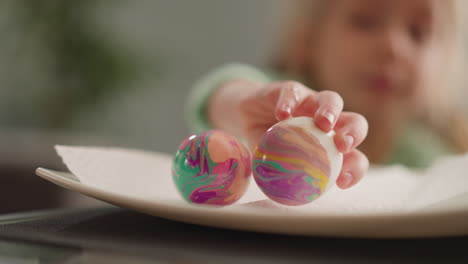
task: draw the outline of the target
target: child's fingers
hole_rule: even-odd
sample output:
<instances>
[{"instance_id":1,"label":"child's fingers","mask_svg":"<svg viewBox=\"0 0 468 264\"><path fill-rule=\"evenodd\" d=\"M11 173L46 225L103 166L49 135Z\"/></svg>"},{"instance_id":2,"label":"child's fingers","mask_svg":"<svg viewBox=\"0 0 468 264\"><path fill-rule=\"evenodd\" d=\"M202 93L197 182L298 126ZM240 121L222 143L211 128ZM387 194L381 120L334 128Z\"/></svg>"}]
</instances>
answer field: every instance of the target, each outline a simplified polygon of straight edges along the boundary
<instances>
[{"instance_id":1,"label":"child's fingers","mask_svg":"<svg viewBox=\"0 0 468 264\"><path fill-rule=\"evenodd\" d=\"M317 104L316 109L317 109L314 115L315 124L321 129L326 132L330 131L334 127L338 117L343 109L343 99L338 93L330 91L322 91L316 95L316 100Z\"/></svg>"},{"instance_id":2,"label":"child's fingers","mask_svg":"<svg viewBox=\"0 0 468 264\"><path fill-rule=\"evenodd\" d=\"M334 141L337 148L339 152L345 153L349 152L354 148L361 144L367 135L368 131L368 123L366 119L361 115L356 113L348 112L343 112L339 117L334 129L336 133L334 137Z\"/></svg>"},{"instance_id":3,"label":"child's fingers","mask_svg":"<svg viewBox=\"0 0 468 264\"><path fill-rule=\"evenodd\" d=\"M343 164L341 172L336 182L337 186L342 189L346 189L354 185L360 181L364 176L367 172L369 166L369 162L367 158L363 153L356 149L355 149L350 152L344 155L343 160Z\"/></svg>"},{"instance_id":4,"label":"child's fingers","mask_svg":"<svg viewBox=\"0 0 468 264\"><path fill-rule=\"evenodd\" d=\"M343 100L340 95L335 92L329 91L323 91L318 93L312 91L306 95L298 107L294 110L293 115L296 116L308 116L313 118L316 125L322 130L326 132L330 131L335 125L337 121L337 117L340 116L341 112L343 108Z\"/></svg>"},{"instance_id":5,"label":"child's fingers","mask_svg":"<svg viewBox=\"0 0 468 264\"><path fill-rule=\"evenodd\" d=\"M283 120L292 116L292 113L304 96L304 91L308 89L299 82L291 81L286 81L284 82L279 82L274 84L274 89L279 93L276 105L275 112L275 116L278 121Z\"/></svg>"},{"instance_id":6,"label":"child's fingers","mask_svg":"<svg viewBox=\"0 0 468 264\"><path fill-rule=\"evenodd\" d=\"M311 92L306 95L298 106L294 109L293 114L293 116L305 116L313 118L317 109L317 102L316 98L317 93Z\"/></svg>"}]
</instances>

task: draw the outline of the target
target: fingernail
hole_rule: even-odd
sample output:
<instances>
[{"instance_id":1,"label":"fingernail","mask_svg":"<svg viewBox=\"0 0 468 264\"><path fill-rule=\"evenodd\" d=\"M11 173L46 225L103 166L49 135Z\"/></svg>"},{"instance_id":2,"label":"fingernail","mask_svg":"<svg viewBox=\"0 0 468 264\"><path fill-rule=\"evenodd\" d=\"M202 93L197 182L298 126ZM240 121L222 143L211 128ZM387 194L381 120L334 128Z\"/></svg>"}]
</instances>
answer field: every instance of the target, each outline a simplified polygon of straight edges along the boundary
<instances>
[{"instance_id":1,"label":"fingernail","mask_svg":"<svg viewBox=\"0 0 468 264\"><path fill-rule=\"evenodd\" d=\"M292 113L291 115L291 107L289 106L283 106L280 111L278 116L275 117L279 120L277 121L281 121L290 117L291 117Z\"/></svg>"},{"instance_id":2,"label":"fingernail","mask_svg":"<svg viewBox=\"0 0 468 264\"><path fill-rule=\"evenodd\" d=\"M345 150L349 151L352 147L354 143L354 139L353 137L349 135L345 135L344 137L344 141L345 139L347 149Z\"/></svg>"},{"instance_id":3,"label":"fingernail","mask_svg":"<svg viewBox=\"0 0 468 264\"><path fill-rule=\"evenodd\" d=\"M334 124L335 116L330 112L325 110L321 115L327 119L331 126Z\"/></svg>"},{"instance_id":4,"label":"fingernail","mask_svg":"<svg viewBox=\"0 0 468 264\"><path fill-rule=\"evenodd\" d=\"M349 172L344 172L342 176L342 186L343 188L347 188L350 187L351 184L353 179L352 174Z\"/></svg>"}]
</instances>

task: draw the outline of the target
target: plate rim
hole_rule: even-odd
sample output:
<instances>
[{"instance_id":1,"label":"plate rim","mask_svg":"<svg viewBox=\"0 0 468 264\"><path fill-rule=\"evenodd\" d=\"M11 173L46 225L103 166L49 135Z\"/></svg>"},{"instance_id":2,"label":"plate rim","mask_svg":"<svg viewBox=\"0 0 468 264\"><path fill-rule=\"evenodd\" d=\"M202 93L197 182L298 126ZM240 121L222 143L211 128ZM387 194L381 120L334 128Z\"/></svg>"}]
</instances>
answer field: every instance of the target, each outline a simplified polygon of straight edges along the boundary
<instances>
[{"instance_id":1,"label":"plate rim","mask_svg":"<svg viewBox=\"0 0 468 264\"><path fill-rule=\"evenodd\" d=\"M73 173L69 172L52 170L40 167L34 172L40 177L59 186L114 205L154 216L181 222L206 226L256 232L292 235L359 238L406 238L439 237L468 235L468 211L453 210L442 210L436 211L424 210L408 213L381 213L361 215L349 215L331 214L309 215L301 214L295 215L275 214L272 209L244 208L240 210L234 206L219 208L213 208L206 206L182 205L170 205L165 201L147 200L135 197L131 197L111 192L61 176L63 174L70 174L76 177ZM422 220L431 220L426 227L432 226L432 232L424 233L420 230L406 231L397 228L396 224L408 222L415 226ZM442 225L446 228L440 228L440 221L451 218L464 218L466 223L462 228L454 228L452 224ZM361 229L350 227L359 224L372 224L379 230L373 233L368 231L367 227L361 225ZM321 230L316 228L307 222L312 222L326 228ZM269 225L262 225L262 221L269 221ZM291 222L290 226L283 223ZM300 228L305 226L309 228Z\"/></svg>"}]
</instances>

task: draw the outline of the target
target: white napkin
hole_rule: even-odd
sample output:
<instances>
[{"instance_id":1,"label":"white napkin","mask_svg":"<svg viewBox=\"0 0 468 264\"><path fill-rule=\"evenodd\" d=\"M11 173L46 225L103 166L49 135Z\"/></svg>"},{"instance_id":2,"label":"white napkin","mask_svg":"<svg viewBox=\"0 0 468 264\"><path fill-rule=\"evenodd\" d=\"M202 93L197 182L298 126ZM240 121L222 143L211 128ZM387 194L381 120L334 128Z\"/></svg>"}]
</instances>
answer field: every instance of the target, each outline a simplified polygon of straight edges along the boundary
<instances>
[{"instance_id":1,"label":"white napkin","mask_svg":"<svg viewBox=\"0 0 468 264\"><path fill-rule=\"evenodd\" d=\"M267 199L252 179L248 190L242 199L232 206L248 208L252 207L269 209L287 213L307 214L314 213L349 214L371 214L412 212L420 210L468 210L468 154L448 157L439 160L426 170L413 170L400 166L394 166L371 168L366 176L359 184L347 190L342 190L335 186L316 200L306 205L293 207L283 206ZM99 189L131 197L149 200L171 200L184 202L182 198L178 193L172 181L171 168L172 156L165 154L136 150L115 148L56 146L57 151L70 171L79 179L82 184L89 185Z\"/></svg>"}]
</instances>

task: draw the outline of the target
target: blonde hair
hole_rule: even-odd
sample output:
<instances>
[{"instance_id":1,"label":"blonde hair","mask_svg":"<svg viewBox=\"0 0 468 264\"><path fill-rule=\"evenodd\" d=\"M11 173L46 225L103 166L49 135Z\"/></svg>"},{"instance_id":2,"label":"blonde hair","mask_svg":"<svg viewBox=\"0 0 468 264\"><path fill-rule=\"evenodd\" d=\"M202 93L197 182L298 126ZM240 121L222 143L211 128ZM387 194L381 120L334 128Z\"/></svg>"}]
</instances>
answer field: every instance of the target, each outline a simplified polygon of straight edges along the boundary
<instances>
[{"instance_id":1,"label":"blonde hair","mask_svg":"<svg viewBox=\"0 0 468 264\"><path fill-rule=\"evenodd\" d=\"M468 121L466 117L467 109L463 107L463 100L468 94L465 69L467 65L466 48L468 31L465 27L467 23L468 0L438 0L437 4L443 3L447 13L444 18L447 30L443 30L448 34L445 62L443 69L440 73L437 85L442 85L429 99L428 104L436 107L428 107L420 119L433 128L458 152L468 152ZM275 61L275 65L278 69L298 78L302 81L308 82L307 75L308 68L307 63L300 52L300 48L294 46L305 42L298 39L304 37L304 31L308 27L316 25L330 4L331 0L289 0L288 4L283 39L279 60Z\"/></svg>"},{"instance_id":2,"label":"blonde hair","mask_svg":"<svg viewBox=\"0 0 468 264\"><path fill-rule=\"evenodd\" d=\"M445 4L451 3L448 12L452 12L452 17L447 14L451 36L449 44L445 71L440 74L445 77L443 79L447 89L438 89L442 91L434 95L430 103L438 107L429 108L425 120L430 125L453 146L456 151L460 152L464 152L468 151L468 122L466 118L466 110L463 106L463 99L467 94L467 79L465 71L468 64L466 50L467 38L468 30L466 29L468 8L467 1L463 0L452 0L450 1L444 0Z\"/></svg>"}]
</instances>

